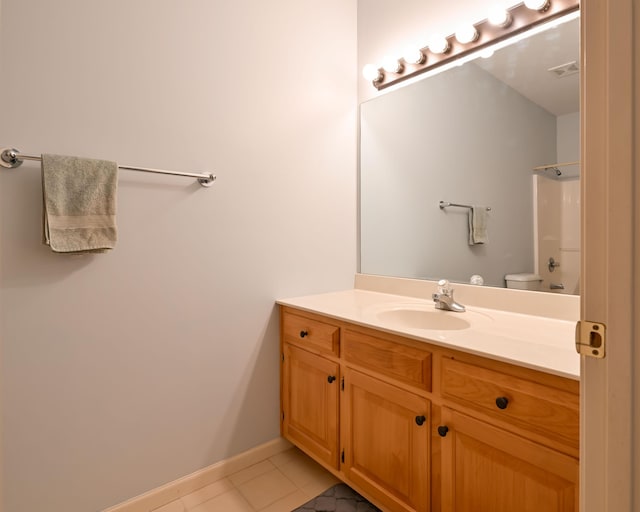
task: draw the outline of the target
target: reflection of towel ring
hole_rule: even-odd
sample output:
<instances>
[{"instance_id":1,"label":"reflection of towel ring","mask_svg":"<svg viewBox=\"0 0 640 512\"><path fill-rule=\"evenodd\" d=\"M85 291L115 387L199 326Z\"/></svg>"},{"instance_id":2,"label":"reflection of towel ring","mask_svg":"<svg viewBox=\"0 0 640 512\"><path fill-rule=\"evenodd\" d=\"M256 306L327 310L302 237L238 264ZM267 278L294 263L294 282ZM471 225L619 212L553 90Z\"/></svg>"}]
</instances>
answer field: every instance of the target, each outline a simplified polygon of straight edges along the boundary
<instances>
[{"instance_id":1,"label":"reflection of towel ring","mask_svg":"<svg viewBox=\"0 0 640 512\"><path fill-rule=\"evenodd\" d=\"M550 257L548 261L548 268L549 272L554 272L555 268L560 266L559 262L556 262L553 257Z\"/></svg>"}]
</instances>

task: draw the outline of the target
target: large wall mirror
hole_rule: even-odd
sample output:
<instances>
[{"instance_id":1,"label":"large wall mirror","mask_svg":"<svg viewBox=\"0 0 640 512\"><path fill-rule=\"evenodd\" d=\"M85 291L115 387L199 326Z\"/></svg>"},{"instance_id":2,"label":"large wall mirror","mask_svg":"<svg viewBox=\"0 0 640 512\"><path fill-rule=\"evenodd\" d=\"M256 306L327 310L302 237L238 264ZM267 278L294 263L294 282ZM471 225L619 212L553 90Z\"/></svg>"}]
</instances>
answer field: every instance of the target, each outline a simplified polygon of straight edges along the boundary
<instances>
[{"instance_id":1,"label":"large wall mirror","mask_svg":"<svg viewBox=\"0 0 640 512\"><path fill-rule=\"evenodd\" d=\"M541 291L579 294L580 231L579 100L579 21L576 14L543 27L494 52L381 95L361 105L360 132L360 272L367 274L424 279L441 279L469 283L473 276L481 276L485 286L506 287L506 275L539 274ZM465 206L476 206L476 230L486 229L484 243L473 243L470 214L473 210ZM441 202L453 204L441 209Z\"/></svg>"}]
</instances>

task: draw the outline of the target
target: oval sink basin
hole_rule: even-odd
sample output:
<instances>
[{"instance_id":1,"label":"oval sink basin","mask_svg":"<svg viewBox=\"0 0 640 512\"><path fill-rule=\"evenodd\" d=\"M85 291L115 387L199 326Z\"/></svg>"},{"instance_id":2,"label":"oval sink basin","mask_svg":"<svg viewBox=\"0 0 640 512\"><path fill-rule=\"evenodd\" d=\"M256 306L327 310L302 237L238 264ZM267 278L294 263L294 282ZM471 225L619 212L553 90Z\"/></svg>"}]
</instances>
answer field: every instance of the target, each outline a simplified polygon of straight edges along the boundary
<instances>
[{"instance_id":1,"label":"oval sink basin","mask_svg":"<svg viewBox=\"0 0 640 512\"><path fill-rule=\"evenodd\" d=\"M437 310L407 309L391 309L386 311L381 312L377 315L380 320L408 328L418 329L439 330L460 330L469 328L471 324L464 317L465 313L456 313Z\"/></svg>"}]
</instances>

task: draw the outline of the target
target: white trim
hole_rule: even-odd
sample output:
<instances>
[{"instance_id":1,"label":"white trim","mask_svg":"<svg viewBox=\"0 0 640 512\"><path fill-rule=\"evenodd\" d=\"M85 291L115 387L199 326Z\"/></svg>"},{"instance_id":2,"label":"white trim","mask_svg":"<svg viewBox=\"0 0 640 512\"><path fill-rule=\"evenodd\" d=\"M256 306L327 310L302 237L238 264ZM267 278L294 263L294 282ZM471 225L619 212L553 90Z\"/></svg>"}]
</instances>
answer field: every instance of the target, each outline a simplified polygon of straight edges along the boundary
<instances>
[{"instance_id":1,"label":"white trim","mask_svg":"<svg viewBox=\"0 0 640 512\"><path fill-rule=\"evenodd\" d=\"M606 359L583 358L581 376L581 492L580 507L582 512L624 512L633 510L633 481L634 477L632 431L633 342L634 330L634 302L633 279L640 265L634 258L634 192L634 136L634 35L633 17L636 0L582 0L581 44L582 130L581 136L582 186L582 274L581 319L606 323L608 343Z\"/></svg>"},{"instance_id":2,"label":"white trim","mask_svg":"<svg viewBox=\"0 0 640 512\"><path fill-rule=\"evenodd\" d=\"M291 444L283 438L277 438L273 440L228 459L226 459L159 487L119 504L104 510L103 512L148 512L165 505L227 476L291 448Z\"/></svg>"}]
</instances>

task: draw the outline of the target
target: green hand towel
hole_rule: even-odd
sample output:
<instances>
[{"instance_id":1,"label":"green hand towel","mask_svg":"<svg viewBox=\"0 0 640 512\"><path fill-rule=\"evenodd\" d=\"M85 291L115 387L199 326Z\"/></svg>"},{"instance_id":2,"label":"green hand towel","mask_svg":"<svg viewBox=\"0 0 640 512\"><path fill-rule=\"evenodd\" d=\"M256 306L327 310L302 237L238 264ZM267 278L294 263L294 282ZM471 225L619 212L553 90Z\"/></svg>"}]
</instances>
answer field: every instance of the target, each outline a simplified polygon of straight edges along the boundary
<instances>
[{"instance_id":1,"label":"green hand towel","mask_svg":"<svg viewBox=\"0 0 640 512\"><path fill-rule=\"evenodd\" d=\"M118 167L115 162L58 155L42 154L43 226L43 243L50 246L53 252L80 254L84 253L103 252L114 248L117 240L117 231L115 223Z\"/></svg>"},{"instance_id":2,"label":"green hand towel","mask_svg":"<svg viewBox=\"0 0 640 512\"><path fill-rule=\"evenodd\" d=\"M480 207L472 206L469 211L468 215L469 235L469 245L484 244L488 243L487 225L488 217L486 207Z\"/></svg>"}]
</instances>

